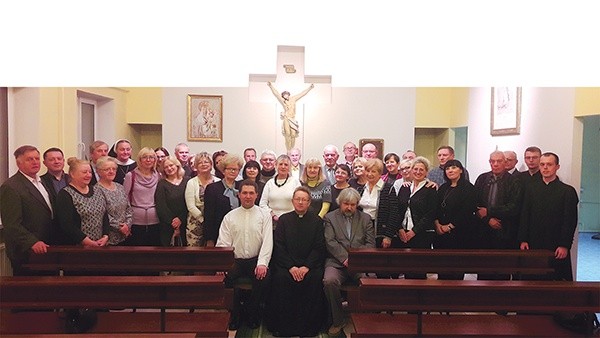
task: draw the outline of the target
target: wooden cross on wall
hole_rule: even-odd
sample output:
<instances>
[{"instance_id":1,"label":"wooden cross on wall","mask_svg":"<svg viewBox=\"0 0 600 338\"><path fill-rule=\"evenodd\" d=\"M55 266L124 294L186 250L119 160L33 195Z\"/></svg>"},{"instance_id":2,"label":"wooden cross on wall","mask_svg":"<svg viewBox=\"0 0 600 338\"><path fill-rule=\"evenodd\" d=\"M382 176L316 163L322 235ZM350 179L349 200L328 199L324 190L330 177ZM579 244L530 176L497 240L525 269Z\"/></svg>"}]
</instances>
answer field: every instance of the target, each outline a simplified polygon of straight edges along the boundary
<instances>
[{"instance_id":1,"label":"wooden cross on wall","mask_svg":"<svg viewBox=\"0 0 600 338\"><path fill-rule=\"evenodd\" d=\"M249 101L254 102L271 102L275 105L274 118L278 120L278 128L275 138L275 152L279 154L286 153L291 144L289 134L286 143L285 130L289 131L289 125L293 128L297 126L288 119L288 126L285 125L286 121L285 117L280 116L285 110L267 84L271 82L274 89L280 94L286 91L292 96L296 96L309 88L314 83L314 88L310 89L306 95L296 101L295 110L295 119L297 123L298 136L294 141L294 146L304 152L304 115L311 112L305 111L305 103L331 103L331 76L323 76L305 75L304 46L278 46L277 53L277 74L250 74L249 81Z\"/></svg>"}]
</instances>

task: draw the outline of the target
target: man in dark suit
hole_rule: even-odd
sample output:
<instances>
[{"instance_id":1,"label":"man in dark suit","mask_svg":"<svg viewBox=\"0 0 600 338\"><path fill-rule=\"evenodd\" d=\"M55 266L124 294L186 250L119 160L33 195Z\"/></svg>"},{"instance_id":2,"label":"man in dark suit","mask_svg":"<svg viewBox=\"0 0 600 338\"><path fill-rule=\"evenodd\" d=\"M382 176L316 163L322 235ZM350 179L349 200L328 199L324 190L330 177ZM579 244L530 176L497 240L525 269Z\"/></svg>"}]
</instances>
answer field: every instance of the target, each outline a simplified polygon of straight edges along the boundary
<instances>
[{"instance_id":1,"label":"man in dark suit","mask_svg":"<svg viewBox=\"0 0 600 338\"><path fill-rule=\"evenodd\" d=\"M43 254L47 252L53 231L51 199L49 192L52 187L45 186L37 174L40 169L40 154L36 147L25 145L18 148L14 153L19 171L7 180L0 188L0 216L2 220L6 237L7 254L11 262L14 275L26 275L31 273L21 268L22 264L26 263L31 251L36 254Z\"/></svg>"},{"instance_id":2,"label":"man in dark suit","mask_svg":"<svg viewBox=\"0 0 600 338\"><path fill-rule=\"evenodd\" d=\"M56 199L56 196L60 190L70 183L70 178L68 174L63 171L65 162L64 154L60 148L53 147L46 150L43 154L43 165L47 167L47 172L40 177L45 186L49 187L50 198L52 202Z\"/></svg>"},{"instance_id":3,"label":"man in dark suit","mask_svg":"<svg viewBox=\"0 0 600 338\"><path fill-rule=\"evenodd\" d=\"M348 254L349 248L375 248L375 235L374 228L369 215L356 209L361 196L354 188L346 188L340 192L337 201L339 208L325 215L324 220L324 233L328 254L325 264L323 284L330 310L330 319L332 324L329 330L329 335L338 335L344 325L344 318L340 288L343 283L350 278L357 281L362 275L351 276L348 272Z\"/></svg>"},{"instance_id":4,"label":"man in dark suit","mask_svg":"<svg viewBox=\"0 0 600 338\"><path fill-rule=\"evenodd\" d=\"M489 159L491 171L480 174L475 183L477 198L477 210L476 215L480 221L478 225L479 241L479 247L485 249L518 249L517 237L521 202L521 187L513 176L507 172L504 153L498 150L491 153ZM478 280L510 279L510 275L478 274Z\"/></svg>"}]
</instances>

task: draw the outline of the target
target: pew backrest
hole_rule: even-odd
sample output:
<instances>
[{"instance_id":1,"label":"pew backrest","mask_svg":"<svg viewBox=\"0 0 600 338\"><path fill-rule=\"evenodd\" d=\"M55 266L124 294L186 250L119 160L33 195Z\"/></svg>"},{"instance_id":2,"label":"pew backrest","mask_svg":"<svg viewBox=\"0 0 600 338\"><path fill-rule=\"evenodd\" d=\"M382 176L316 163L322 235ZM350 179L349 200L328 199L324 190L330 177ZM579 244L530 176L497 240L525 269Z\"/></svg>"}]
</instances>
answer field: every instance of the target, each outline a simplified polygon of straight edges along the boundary
<instances>
[{"instance_id":1,"label":"pew backrest","mask_svg":"<svg viewBox=\"0 0 600 338\"><path fill-rule=\"evenodd\" d=\"M487 250L411 249L353 248L349 250L348 267L352 273L474 273L499 274L522 274L543 275L553 273L552 263L555 254L549 250Z\"/></svg>"},{"instance_id":2,"label":"pew backrest","mask_svg":"<svg viewBox=\"0 0 600 338\"><path fill-rule=\"evenodd\" d=\"M228 271L233 265L234 259L233 248L205 247L125 247L113 246L94 248L75 246L50 246L46 254L31 254L28 262L22 266L32 271L97 272L124 272L131 275L138 273L162 271L187 271L213 273L219 271Z\"/></svg>"}]
</instances>

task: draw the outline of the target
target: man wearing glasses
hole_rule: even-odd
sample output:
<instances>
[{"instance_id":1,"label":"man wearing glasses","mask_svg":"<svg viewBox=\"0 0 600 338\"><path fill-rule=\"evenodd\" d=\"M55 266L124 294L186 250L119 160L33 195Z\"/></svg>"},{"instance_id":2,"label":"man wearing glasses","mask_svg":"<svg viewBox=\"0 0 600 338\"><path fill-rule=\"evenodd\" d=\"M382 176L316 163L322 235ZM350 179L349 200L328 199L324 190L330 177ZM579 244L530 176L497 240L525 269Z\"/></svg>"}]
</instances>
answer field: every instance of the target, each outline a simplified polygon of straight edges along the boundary
<instances>
[{"instance_id":1,"label":"man wearing glasses","mask_svg":"<svg viewBox=\"0 0 600 338\"><path fill-rule=\"evenodd\" d=\"M275 168L276 160L276 155L274 151L270 150L266 150L262 152L260 159L260 163L262 167L260 174L261 174L261 182L265 183L274 176L276 172Z\"/></svg>"}]
</instances>

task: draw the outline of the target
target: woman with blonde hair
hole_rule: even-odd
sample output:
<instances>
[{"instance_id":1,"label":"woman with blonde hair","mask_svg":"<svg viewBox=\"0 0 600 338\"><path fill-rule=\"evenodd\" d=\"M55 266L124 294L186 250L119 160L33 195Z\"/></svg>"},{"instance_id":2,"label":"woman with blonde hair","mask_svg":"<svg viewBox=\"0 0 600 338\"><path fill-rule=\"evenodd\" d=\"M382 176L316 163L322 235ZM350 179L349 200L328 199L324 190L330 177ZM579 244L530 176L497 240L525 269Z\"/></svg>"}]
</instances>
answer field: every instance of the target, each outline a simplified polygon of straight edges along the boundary
<instances>
[{"instance_id":1,"label":"woman with blonde hair","mask_svg":"<svg viewBox=\"0 0 600 338\"><path fill-rule=\"evenodd\" d=\"M300 180L303 186L307 187L311 195L311 203L308 210L318 214L322 219L329 210L331 203L332 196L331 195L331 185L324 175L321 162L316 158L311 158L306 161L304 165L304 169L301 175Z\"/></svg>"},{"instance_id":2,"label":"woman with blonde hair","mask_svg":"<svg viewBox=\"0 0 600 338\"><path fill-rule=\"evenodd\" d=\"M160 246L160 231L159 222L154 199L154 195L160 176L156 169L157 159L155 151L151 148L145 147L138 152L137 160L138 164L137 168L127 173L123 184L133 210L132 230L131 235L126 241L126 245L135 246Z\"/></svg>"},{"instance_id":3,"label":"woman with blonde hair","mask_svg":"<svg viewBox=\"0 0 600 338\"><path fill-rule=\"evenodd\" d=\"M117 160L112 157L104 156L98 159L96 163L96 168L100 178L95 187L100 192L104 194L106 200L107 210L110 225L109 240L108 245L119 245L131 234L132 218L133 212L128 200L124 187L120 184L113 181L117 171Z\"/></svg>"},{"instance_id":4,"label":"woman with blonde hair","mask_svg":"<svg viewBox=\"0 0 600 338\"><path fill-rule=\"evenodd\" d=\"M392 232L397 234L400 241L400 247L405 248L412 248L431 249L432 242L435 235L435 221L437 209L437 193L436 188L429 183L427 176L430 166L430 162L424 157L418 156L413 161L411 172L411 176L412 180L410 184L402 186L398 193L398 209L391 211L391 216L399 219L392 221L388 229ZM413 274L404 276L407 278L420 279L426 279L425 274Z\"/></svg>"},{"instance_id":5,"label":"woman with blonde hair","mask_svg":"<svg viewBox=\"0 0 600 338\"><path fill-rule=\"evenodd\" d=\"M185 199L188 212L186 238L188 246L206 246L206 241L204 225L204 196L206 187L211 183L220 181L220 179L211 173L213 164L212 157L208 152L202 152L194 155L194 163L197 175L189 180L186 185L185 194Z\"/></svg>"},{"instance_id":6,"label":"woman with blonde hair","mask_svg":"<svg viewBox=\"0 0 600 338\"><path fill-rule=\"evenodd\" d=\"M207 246L214 246L217 240L221 223L226 214L240 205L238 197L238 191L239 183L236 179L243 164L243 160L240 156L232 154L225 154L219 162L217 169L224 174L221 181L212 183L207 186L204 195L205 211L204 215L205 235L207 242Z\"/></svg>"},{"instance_id":7,"label":"woman with blonde hair","mask_svg":"<svg viewBox=\"0 0 600 338\"><path fill-rule=\"evenodd\" d=\"M157 212L160 222L160 239L162 246L186 246L186 229L188 212L185 197L185 191L188 180L184 177L185 172L179 160L173 156L167 156L162 163L162 178L158 183L154 196Z\"/></svg>"},{"instance_id":8,"label":"woman with blonde hair","mask_svg":"<svg viewBox=\"0 0 600 338\"><path fill-rule=\"evenodd\" d=\"M267 209L270 213L273 220L274 229L280 216L283 214L294 210L294 207L292 203L292 198L295 189L301 185L300 181L291 175L290 171L291 161L288 155L282 154L276 159L276 167L277 173L271 178L267 182L264 187L259 206Z\"/></svg>"},{"instance_id":9,"label":"woman with blonde hair","mask_svg":"<svg viewBox=\"0 0 600 338\"><path fill-rule=\"evenodd\" d=\"M72 157L68 159L69 171L71 178L70 184L58 192L55 204L55 216L64 236L64 244L79 244L93 247L104 246L108 245L109 221L106 211L106 200L103 194L89 185L92 175L91 167L88 161Z\"/></svg>"},{"instance_id":10,"label":"woman with blonde hair","mask_svg":"<svg viewBox=\"0 0 600 338\"><path fill-rule=\"evenodd\" d=\"M365 167L367 163L367 159L363 157L358 157L352 162L353 177L349 181L350 186L358 191L362 195L365 185L367 181L365 173Z\"/></svg>"}]
</instances>

